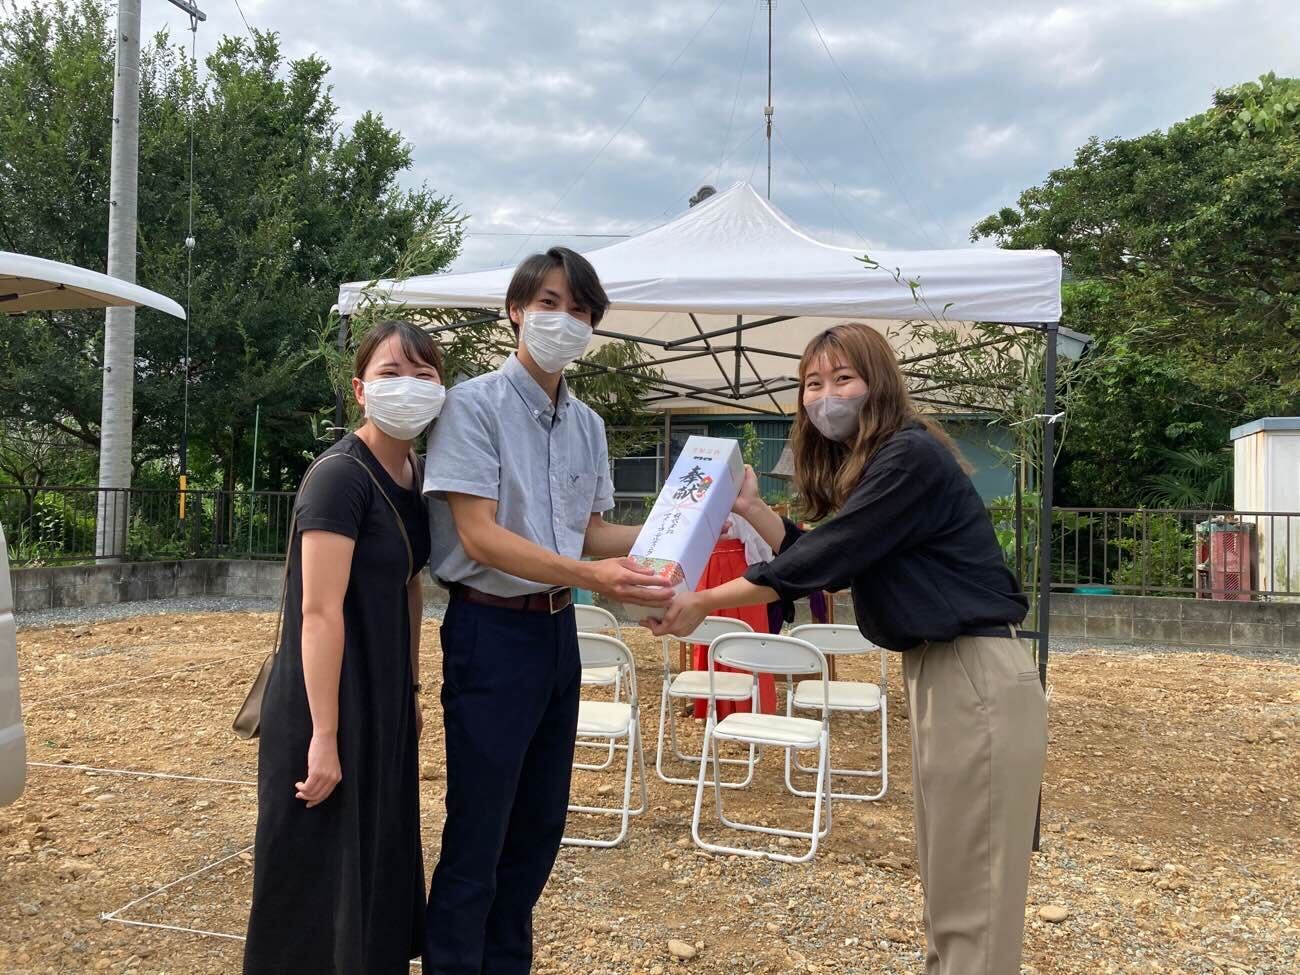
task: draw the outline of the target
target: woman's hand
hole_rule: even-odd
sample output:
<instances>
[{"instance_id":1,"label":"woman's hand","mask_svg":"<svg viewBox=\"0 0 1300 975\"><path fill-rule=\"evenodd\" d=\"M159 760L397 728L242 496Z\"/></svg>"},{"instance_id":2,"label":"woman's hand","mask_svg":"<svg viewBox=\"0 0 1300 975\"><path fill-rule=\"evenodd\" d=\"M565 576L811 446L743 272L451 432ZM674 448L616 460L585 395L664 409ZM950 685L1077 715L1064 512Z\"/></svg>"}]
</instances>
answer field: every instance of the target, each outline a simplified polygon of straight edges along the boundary
<instances>
[{"instance_id":1,"label":"woman's hand","mask_svg":"<svg viewBox=\"0 0 1300 975\"><path fill-rule=\"evenodd\" d=\"M415 724L418 741L422 736L424 721L423 708L418 697L417 697L414 703L415 715Z\"/></svg>"},{"instance_id":2,"label":"woman's hand","mask_svg":"<svg viewBox=\"0 0 1300 975\"><path fill-rule=\"evenodd\" d=\"M336 734L314 734L310 742L307 760L307 775L305 780L295 784L296 798L305 800L308 808L313 808L328 799L342 778Z\"/></svg>"},{"instance_id":3,"label":"woman's hand","mask_svg":"<svg viewBox=\"0 0 1300 975\"><path fill-rule=\"evenodd\" d=\"M671 636L685 637L696 630L708 614L699 593L686 592L677 594L665 612L662 619L647 618L642 624L658 637Z\"/></svg>"},{"instance_id":4,"label":"woman's hand","mask_svg":"<svg viewBox=\"0 0 1300 975\"><path fill-rule=\"evenodd\" d=\"M747 517L751 513L759 506L764 505L759 492L757 475L752 466L747 464L744 468L744 473L739 493L732 510L743 517Z\"/></svg>"}]
</instances>

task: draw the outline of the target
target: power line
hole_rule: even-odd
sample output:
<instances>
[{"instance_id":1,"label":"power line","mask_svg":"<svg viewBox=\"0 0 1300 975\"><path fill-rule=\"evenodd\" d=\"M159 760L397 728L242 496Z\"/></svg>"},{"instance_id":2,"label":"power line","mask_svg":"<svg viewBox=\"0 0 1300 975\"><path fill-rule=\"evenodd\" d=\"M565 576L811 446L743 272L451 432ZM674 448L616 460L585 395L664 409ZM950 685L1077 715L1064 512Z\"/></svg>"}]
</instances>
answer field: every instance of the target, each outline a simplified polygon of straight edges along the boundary
<instances>
[{"instance_id":1,"label":"power line","mask_svg":"<svg viewBox=\"0 0 1300 975\"><path fill-rule=\"evenodd\" d=\"M255 33L249 24L240 4L239 0L234 0L235 5L244 24L246 29L250 36L251 36Z\"/></svg>"},{"instance_id":2,"label":"power line","mask_svg":"<svg viewBox=\"0 0 1300 975\"><path fill-rule=\"evenodd\" d=\"M765 128L765 122L760 122L753 128L745 139L739 142L728 151L719 170L725 167L727 162L734 156L740 156L755 137L764 132ZM743 168L743 158L739 165Z\"/></svg>"},{"instance_id":3,"label":"power line","mask_svg":"<svg viewBox=\"0 0 1300 975\"><path fill-rule=\"evenodd\" d=\"M781 138L783 148L787 149L809 178L814 181L822 192L830 198L833 214L839 213L835 198L834 190L828 190L824 182L814 172L794 148L793 145L784 141L784 134L782 130L774 125L774 134ZM851 231L865 244L869 246L869 239L859 230L855 228Z\"/></svg>"},{"instance_id":4,"label":"power line","mask_svg":"<svg viewBox=\"0 0 1300 975\"><path fill-rule=\"evenodd\" d=\"M605 151L630 123L660 83L684 55L698 37L711 22L727 0L719 0L709 15L672 60L659 74L624 121L606 141L602 147L580 172L537 224L539 229L580 183ZM512 262L524 245L523 241L511 257Z\"/></svg>"},{"instance_id":5,"label":"power line","mask_svg":"<svg viewBox=\"0 0 1300 975\"><path fill-rule=\"evenodd\" d=\"M720 180L722 166L724 165L728 146L747 66L757 15L758 5L755 1L747 35L744 54L736 84L736 88L724 138L722 144L722 152L714 179L715 184Z\"/></svg>"},{"instance_id":6,"label":"power line","mask_svg":"<svg viewBox=\"0 0 1300 975\"><path fill-rule=\"evenodd\" d=\"M877 138L848 76L836 60L813 14L805 0L799 0L831 64L840 76L849 95L849 99L865 131L885 166L886 175L899 197L918 223L922 222L909 197L895 178L892 169L894 165ZM926 212L925 218L932 230L939 227L939 223ZM931 243L936 243L932 236Z\"/></svg>"}]
</instances>

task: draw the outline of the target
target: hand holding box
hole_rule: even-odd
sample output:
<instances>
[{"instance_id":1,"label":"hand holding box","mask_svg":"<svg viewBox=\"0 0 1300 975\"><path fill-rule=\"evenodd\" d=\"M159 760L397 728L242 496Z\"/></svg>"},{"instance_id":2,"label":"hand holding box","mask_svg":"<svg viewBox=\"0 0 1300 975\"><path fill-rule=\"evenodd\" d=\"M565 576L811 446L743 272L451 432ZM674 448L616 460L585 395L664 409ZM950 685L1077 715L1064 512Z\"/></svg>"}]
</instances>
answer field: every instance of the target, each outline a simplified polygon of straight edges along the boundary
<instances>
[{"instance_id":1,"label":"hand holding box","mask_svg":"<svg viewBox=\"0 0 1300 975\"><path fill-rule=\"evenodd\" d=\"M652 509L630 553L632 559L674 583L675 592L693 591L702 575L738 494L743 480L744 468L739 446L736 440L691 436L687 441ZM626 603L625 608L634 620L648 618L657 611Z\"/></svg>"}]
</instances>

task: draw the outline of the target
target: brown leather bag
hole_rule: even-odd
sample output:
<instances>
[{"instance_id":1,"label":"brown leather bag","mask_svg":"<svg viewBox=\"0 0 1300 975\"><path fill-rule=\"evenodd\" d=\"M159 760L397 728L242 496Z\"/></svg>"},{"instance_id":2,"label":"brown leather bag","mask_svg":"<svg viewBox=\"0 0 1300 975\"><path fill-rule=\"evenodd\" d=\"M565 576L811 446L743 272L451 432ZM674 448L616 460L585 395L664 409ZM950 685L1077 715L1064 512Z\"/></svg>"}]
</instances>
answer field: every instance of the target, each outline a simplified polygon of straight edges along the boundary
<instances>
[{"instance_id":1,"label":"brown leather bag","mask_svg":"<svg viewBox=\"0 0 1300 975\"><path fill-rule=\"evenodd\" d=\"M282 578L280 606L271 651L264 660L252 685L232 724L233 732L244 741L259 737L262 704L278 651L287 597L288 578L296 529L296 502L290 525L287 550ZM406 548L408 560L408 581L414 573L413 553L409 537L399 512L369 467L358 458L349 454L333 453L322 456L307 470L299 489L299 494L321 464L335 457L344 457L352 460L361 466L392 511ZM418 484L420 472L413 453L409 459Z\"/></svg>"}]
</instances>

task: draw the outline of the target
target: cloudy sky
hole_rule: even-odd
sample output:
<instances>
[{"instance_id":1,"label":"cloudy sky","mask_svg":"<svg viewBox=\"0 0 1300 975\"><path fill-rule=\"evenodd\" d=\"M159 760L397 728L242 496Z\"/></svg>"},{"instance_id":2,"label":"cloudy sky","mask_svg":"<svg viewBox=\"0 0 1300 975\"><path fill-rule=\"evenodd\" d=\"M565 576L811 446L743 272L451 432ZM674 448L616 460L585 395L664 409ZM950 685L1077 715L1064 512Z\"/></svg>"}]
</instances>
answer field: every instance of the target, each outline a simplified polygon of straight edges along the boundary
<instances>
[{"instance_id":1,"label":"cloudy sky","mask_svg":"<svg viewBox=\"0 0 1300 975\"><path fill-rule=\"evenodd\" d=\"M206 0L198 1L209 17L198 33L200 52L249 25L278 32L290 57L316 52L331 65L334 95L348 121L369 108L409 139L416 163L409 179L453 196L469 216L469 238L458 268L511 264L529 250L560 240L585 250L610 241L567 234L628 234L654 226L680 211L698 186L748 180L762 188L766 181L763 107L766 101L767 11L761 0L565 0L561 3L484 0L237 0ZM1079 0L1072 2L777 0L773 16L774 99L772 200L813 234L839 243L901 248L965 246L970 226L1064 163L1087 137L1135 136L1204 110L1215 90L1265 73L1300 75L1300 5L1292 0ZM183 37L188 19L164 0L144 0L145 34L165 27Z\"/></svg>"}]
</instances>

